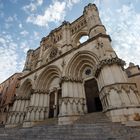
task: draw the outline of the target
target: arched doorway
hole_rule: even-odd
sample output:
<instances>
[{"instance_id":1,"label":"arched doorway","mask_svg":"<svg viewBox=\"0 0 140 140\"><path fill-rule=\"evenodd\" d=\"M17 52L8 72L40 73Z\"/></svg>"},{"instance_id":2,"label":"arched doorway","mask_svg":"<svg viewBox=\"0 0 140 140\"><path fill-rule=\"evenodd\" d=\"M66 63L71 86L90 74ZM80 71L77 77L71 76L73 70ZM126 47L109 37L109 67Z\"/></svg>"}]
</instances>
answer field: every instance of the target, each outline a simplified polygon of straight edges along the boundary
<instances>
[{"instance_id":1,"label":"arched doorway","mask_svg":"<svg viewBox=\"0 0 140 140\"><path fill-rule=\"evenodd\" d=\"M92 79L85 81L84 85L85 89L85 93L86 97L87 107L88 113L95 112L103 111L102 110L102 106L99 96L99 92L97 83L96 79L92 78L94 79Z\"/></svg>"},{"instance_id":2,"label":"arched doorway","mask_svg":"<svg viewBox=\"0 0 140 140\"><path fill-rule=\"evenodd\" d=\"M56 110L60 110L59 109L58 103L59 93L60 88L61 90L60 83L61 72L58 67L54 65L51 65L45 68L45 69L40 75L36 83L37 89L40 89L48 91L49 94L47 95L46 106L48 109L47 113L47 117L50 118L57 117L59 112Z\"/></svg>"},{"instance_id":3,"label":"arched doorway","mask_svg":"<svg viewBox=\"0 0 140 140\"><path fill-rule=\"evenodd\" d=\"M50 95L49 108L49 118L53 118L54 116L54 112L55 98L55 93L53 91Z\"/></svg>"},{"instance_id":4,"label":"arched doorway","mask_svg":"<svg viewBox=\"0 0 140 140\"><path fill-rule=\"evenodd\" d=\"M59 115L60 111L60 106L59 105L62 98L62 90L60 89L59 88L58 92L57 105L57 117Z\"/></svg>"},{"instance_id":5,"label":"arched doorway","mask_svg":"<svg viewBox=\"0 0 140 140\"><path fill-rule=\"evenodd\" d=\"M62 97L62 94L61 89L59 89L50 93L49 106L49 118L57 117L59 114L60 109L59 108L59 103Z\"/></svg>"}]
</instances>

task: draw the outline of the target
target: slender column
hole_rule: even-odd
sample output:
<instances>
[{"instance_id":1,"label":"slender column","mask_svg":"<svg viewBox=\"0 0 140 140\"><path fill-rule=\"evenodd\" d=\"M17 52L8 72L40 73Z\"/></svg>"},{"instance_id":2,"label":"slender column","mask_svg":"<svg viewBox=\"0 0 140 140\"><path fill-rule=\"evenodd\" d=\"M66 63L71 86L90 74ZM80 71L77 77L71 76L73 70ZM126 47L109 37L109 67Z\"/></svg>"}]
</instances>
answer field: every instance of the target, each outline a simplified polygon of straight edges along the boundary
<instances>
[{"instance_id":1,"label":"slender column","mask_svg":"<svg viewBox=\"0 0 140 140\"><path fill-rule=\"evenodd\" d=\"M15 122L15 114L12 115L11 123L14 124Z\"/></svg>"},{"instance_id":2,"label":"slender column","mask_svg":"<svg viewBox=\"0 0 140 140\"><path fill-rule=\"evenodd\" d=\"M17 100L17 102L15 110L16 111L20 110L19 109L19 100Z\"/></svg>"},{"instance_id":3,"label":"slender column","mask_svg":"<svg viewBox=\"0 0 140 140\"><path fill-rule=\"evenodd\" d=\"M30 111L27 112L26 121L30 121Z\"/></svg>"},{"instance_id":4,"label":"slender column","mask_svg":"<svg viewBox=\"0 0 140 140\"><path fill-rule=\"evenodd\" d=\"M15 100L14 105L12 110L15 111L17 106L17 100Z\"/></svg>"},{"instance_id":5,"label":"slender column","mask_svg":"<svg viewBox=\"0 0 140 140\"><path fill-rule=\"evenodd\" d=\"M25 100L22 100L21 103L21 111L25 110L24 109L24 106Z\"/></svg>"},{"instance_id":6,"label":"slender column","mask_svg":"<svg viewBox=\"0 0 140 140\"><path fill-rule=\"evenodd\" d=\"M108 102L109 108L111 106L111 102L110 97L108 92L106 95L106 98Z\"/></svg>"},{"instance_id":7,"label":"slender column","mask_svg":"<svg viewBox=\"0 0 140 140\"><path fill-rule=\"evenodd\" d=\"M44 103L44 107L47 107L48 105L48 94L45 94Z\"/></svg>"},{"instance_id":8,"label":"slender column","mask_svg":"<svg viewBox=\"0 0 140 140\"><path fill-rule=\"evenodd\" d=\"M35 105L35 94L33 94L32 99L32 106Z\"/></svg>"},{"instance_id":9,"label":"slender column","mask_svg":"<svg viewBox=\"0 0 140 140\"><path fill-rule=\"evenodd\" d=\"M58 90L56 88L54 95L55 93L55 103L54 116L55 118L57 116L58 104L57 102L58 98Z\"/></svg>"},{"instance_id":10,"label":"slender column","mask_svg":"<svg viewBox=\"0 0 140 140\"><path fill-rule=\"evenodd\" d=\"M35 102L36 105L34 106L38 106L39 104L39 94L37 92L36 97L36 104Z\"/></svg>"},{"instance_id":11,"label":"slender column","mask_svg":"<svg viewBox=\"0 0 140 140\"><path fill-rule=\"evenodd\" d=\"M11 114L8 118L7 124L10 124L11 122Z\"/></svg>"},{"instance_id":12,"label":"slender column","mask_svg":"<svg viewBox=\"0 0 140 140\"><path fill-rule=\"evenodd\" d=\"M40 112L40 120L44 120L44 112L45 112L43 108Z\"/></svg>"},{"instance_id":13,"label":"slender column","mask_svg":"<svg viewBox=\"0 0 140 140\"><path fill-rule=\"evenodd\" d=\"M42 96L43 98L43 94L39 94L39 106L42 107L43 100Z\"/></svg>"},{"instance_id":14,"label":"slender column","mask_svg":"<svg viewBox=\"0 0 140 140\"><path fill-rule=\"evenodd\" d=\"M24 114L21 114L20 117L19 123L22 123L23 122Z\"/></svg>"},{"instance_id":15,"label":"slender column","mask_svg":"<svg viewBox=\"0 0 140 140\"><path fill-rule=\"evenodd\" d=\"M36 109L35 114L35 120L38 121L39 119L39 111L40 110Z\"/></svg>"}]
</instances>

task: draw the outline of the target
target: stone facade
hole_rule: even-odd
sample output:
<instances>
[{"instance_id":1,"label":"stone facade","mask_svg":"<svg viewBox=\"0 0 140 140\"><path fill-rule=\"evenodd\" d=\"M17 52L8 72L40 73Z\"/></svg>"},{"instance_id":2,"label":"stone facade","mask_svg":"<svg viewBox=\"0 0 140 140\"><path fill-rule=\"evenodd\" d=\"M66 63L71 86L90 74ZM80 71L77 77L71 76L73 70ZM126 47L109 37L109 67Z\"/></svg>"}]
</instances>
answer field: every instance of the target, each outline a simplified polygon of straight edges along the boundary
<instances>
[{"instance_id":1,"label":"stone facade","mask_svg":"<svg viewBox=\"0 0 140 140\"><path fill-rule=\"evenodd\" d=\"M47 120L49 118L58 117L58 124L71 124L81 116L87 113L98 111L102 111L114 122L124 122L133 119L135 113L140 113L140 93L135 82L131 83L124 69L125 62L118 57L111 46L111 40L110 36L106 34L106 30L100 19L97 7L93 4L89 4L84 8L83 15L71 23L64 21L61 26L51 31L49 35L43 38L40 43L40 47L35 50L29 50L28 52L22 77L20 79L20 85L16 92L16 99L10 112L6 125L6 127L13 127L23 123L23 127L31 127L35 122Z\"/></svg>"},{"instance_id":2,"label":"stone facade","mask_svg":"<svg viewBox=\"0 0 140 140\"><path fill-rule=\"evenodd\" d=\"M5 124L7 119L7 115L10 110L12 107L13 101L14 103L14 98L16 95L15 96L16 89L19 84L19 80L18 79L21 75L21 73L15 73L15 74L11 76L3 82L0 85L0 122L1 124Z\"/></svg>"}]
</instances>

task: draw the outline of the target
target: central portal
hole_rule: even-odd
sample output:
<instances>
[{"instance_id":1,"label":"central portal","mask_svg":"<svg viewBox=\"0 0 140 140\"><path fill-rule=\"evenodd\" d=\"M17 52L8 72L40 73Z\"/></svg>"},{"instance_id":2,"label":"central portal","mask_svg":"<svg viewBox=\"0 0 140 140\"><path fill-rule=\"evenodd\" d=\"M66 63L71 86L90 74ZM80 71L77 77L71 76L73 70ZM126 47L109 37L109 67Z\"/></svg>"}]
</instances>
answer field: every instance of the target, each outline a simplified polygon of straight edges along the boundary
<instances>
[{"instance_id":1,"label":"central portal","mask_svg":"<svg viewBox=\"0 0 140 140\"><path fill-rule=\"evenodd\" d=\"M88 113L102 111L102 106L99 96L99 92L97 82L95 79L90 79L92 80L87 80L84 85L85 87L85 91L86 97L87 107Z\"/></svg>"},{"instance_id":2,"label":"central portal","mask_svg":"<svg viewBox=\"0 0 140 140\"><path fill-rule=\"evenodd\" d=\"M53 92L50 94L49 107L49 118L57 117L59 114L59 103L62 97L62 93L61 90L57 90L57 93Z\"/></svg>"}]
</instances>

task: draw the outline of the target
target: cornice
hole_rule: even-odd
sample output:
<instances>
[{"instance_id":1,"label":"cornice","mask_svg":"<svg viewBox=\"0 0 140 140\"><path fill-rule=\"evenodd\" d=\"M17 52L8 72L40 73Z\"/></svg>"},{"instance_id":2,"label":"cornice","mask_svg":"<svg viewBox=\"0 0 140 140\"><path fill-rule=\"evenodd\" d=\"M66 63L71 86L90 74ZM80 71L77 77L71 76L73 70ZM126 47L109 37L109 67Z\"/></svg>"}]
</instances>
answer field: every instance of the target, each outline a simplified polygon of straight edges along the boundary
<instances>
[{"instance_id":1,"label":"cornice","mask_svg":"<svg viewBox=\"0 0 140 140\"><path fill-rule=\"evenodd\" d=\"M95 71L95 77L99 77L98 76L100 73L103 67L107 65L111 65L115 64L120 65L123 69L124 64L125 66L125 61L124 61L121 59L117 57L113 58L105 59L101 61L100 61L98 65L96 66Z\"/></svg>"}]
</instances>

